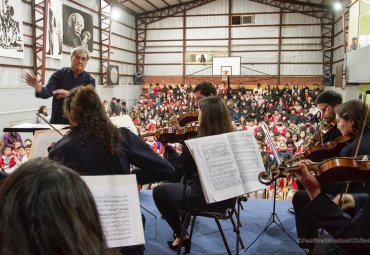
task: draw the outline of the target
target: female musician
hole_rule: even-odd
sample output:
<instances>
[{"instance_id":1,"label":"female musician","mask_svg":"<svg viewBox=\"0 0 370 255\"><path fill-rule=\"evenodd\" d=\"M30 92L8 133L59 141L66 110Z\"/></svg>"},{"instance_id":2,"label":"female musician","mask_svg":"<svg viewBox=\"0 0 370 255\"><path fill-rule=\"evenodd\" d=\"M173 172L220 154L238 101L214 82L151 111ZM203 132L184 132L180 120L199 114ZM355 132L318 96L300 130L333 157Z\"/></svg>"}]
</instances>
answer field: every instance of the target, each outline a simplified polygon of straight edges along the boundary
<instances>
[{"instance_id":1,"label":"female musician","mask_svg":"<svg viewBox=\"0 0 370 255\"><path fill-rule=\"evenodd\" d=\"M63 164L75 170L82 175L97 175L130 174L130 163L140 168L144 171L155 172L160 180L165 180L173 173L173 169L171 165L156 154L152 150L144 141L129 130L125 128L118 129L113 125L105 111L99 97L92 86L80 86L70 91L69 96L65 99L63 107L64 113L69 120L71 127L71 132L69 133L56 143L49 153L49 158L59 161Z\"/></svg>"},{"instance_id":2,"label":"female musician","mask_svg":"<svg viewBox=\"0 0 370 255\"><path fill-rule=\"evenodd\" d=\"M167 146L164 153L171 154L169 159L173 164L178 172L183 174L182 182L162 184L156 187L153 192L153 197L157 207L176 235L176 239L167 243L171 249L177 250L179 244L181 231L181 224L179 212L179 207L183 208L219 210L223 210L229 206L232 200L228 200L217 203L207 204L204 198L196 165L187 147L186 146L179 157L170 146ZM225 104L221 98L216 96L213 96L204 98L199 101L199 129L198 136L201 137L226 133L234 131L231 122L230 115ZM190 250L190 242L187 238L183 243L186 250Z\"/></svg>"},{"instance_id":3,"label":"female musician","mask_svg":"<svg viewBox=\"0 0 370 255\"><path fill-rule=\"evenodd\" d=\"M364 103L358 100L350 100L336 107L336 113L337 127L343 135L352 135L356 136L359 131L363 114L363 109ZM296 215L296 222L297 234L299 238L317 238L317 230L320 226L317 221L312 218L313 217L303 210L309 202L309 198L306 191L298 191L293 198L293 204ZM363 136L362 136L358 155L370 155L370 146L367 145L370 143L370 118L369 115L365 121L365 128ZM333 195L344 192L344 185L327 185L321 188L324 192ZM355 144L354 140L343 148L338 156L346 157L350 157L353 155L353 151ZM369 189L368 185L360 184L351 184L349 191L352 192L365 192ZM300 243L301 248L308 248L312 249L314 244L310 243Z\"/></svg>"},{"instance_id":4,"label":"female musician","mask_svg":"<svg viewBox=\"0 0 370 255\"><path fill-rule=\"evenodd\" d=\"M364 103L359 100L351 100L342 104L337 108L336 113L337 126L340 131L343 135L351 135L356 136L358 132L360 132L361 125L361 121L364 115L363 109ZM361 139L359 150L359 155L370 155L370 148L369 144L370 140L370 116L369 114L365 122L365 127L363 135ZM340 156L346 156L348 157L353 155L353 151L355 146L355 140L349 144L342 149Z\"/></svg>"}]
</instances>

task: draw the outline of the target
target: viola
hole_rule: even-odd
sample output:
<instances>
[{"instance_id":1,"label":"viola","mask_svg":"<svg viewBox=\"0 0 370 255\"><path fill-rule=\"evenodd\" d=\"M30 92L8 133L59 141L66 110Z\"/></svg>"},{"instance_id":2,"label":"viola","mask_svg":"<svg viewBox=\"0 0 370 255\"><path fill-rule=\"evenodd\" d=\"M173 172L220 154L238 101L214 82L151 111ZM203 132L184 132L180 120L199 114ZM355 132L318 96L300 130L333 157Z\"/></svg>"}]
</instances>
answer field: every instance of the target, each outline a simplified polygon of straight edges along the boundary
<instances>
[{"instance_id":1,"label":"viola","mask_svg":"<svg viewBox=\"0 0 370 255\"><path fill-rule=\"evenodd\" d=\"M318 181L322 184L344 182L365 182L370 180L370 160L359 160L354 158L348 157L338 157L336 158L329 159L319 163L307 165L309 172L316 177ZM262 184L269 185L279 178L289 177L288 176L295 172L300 171L300 166L294 166L292 167L275 167L271 169L270 174L262 171L259 175L259 180Z\"/></svg>"},{"instance_id":2,"label":"viola","mask_svg":"<svg viewBox=\"0 0 370 255\"><path fill-rule=\"evenodd\" d=\"M283 162L282 163L283 166L287 166L289 164L302 159L308 159L312 161L322 161L323 158L332 158L338 155L341 151L349 142L353 140L353 136L345 135L343 136L338 137L332 141L326 143L322 145L316 145L306 149L303 153L296 156Z\"/></svg>"}]
</instances>

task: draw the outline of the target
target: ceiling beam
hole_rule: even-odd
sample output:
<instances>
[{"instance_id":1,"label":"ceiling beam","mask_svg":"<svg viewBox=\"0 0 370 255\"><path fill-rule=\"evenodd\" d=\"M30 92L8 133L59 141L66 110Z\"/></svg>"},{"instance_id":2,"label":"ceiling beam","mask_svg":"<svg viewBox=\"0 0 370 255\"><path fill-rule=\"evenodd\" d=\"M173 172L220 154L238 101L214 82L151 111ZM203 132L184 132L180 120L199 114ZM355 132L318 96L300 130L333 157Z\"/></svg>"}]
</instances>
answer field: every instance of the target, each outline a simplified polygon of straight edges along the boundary
<instances>
[{"instance_id":1,"label":"ceiling beam","mask_svg":"<svg viewBox=\"0 0 370 255\"><path fill-rule=\"evenodd\" d=\"M159 9L159 10L142 13L138 15L138 19L145 20L145 23L148 24L161 20L165 18L173 16L198 7L215 1L217 0L197 0L195 1L186 2L179 4L175 5Z\"/></svg>"},{"instance_id":2,"label":"ceiling beam","mask_svg":"<svg viewBox=\"0 0 370 255\"><path fill-rule=\"evenodd\" d=\"M318 18L322 18L323 16L327 16L331 11L331 7L326 5L322 5L310 3L291 0L248 0L250 1L259 3L267 5L294 12L302 13L302 14Z\"/></svg>"}]
</instances>

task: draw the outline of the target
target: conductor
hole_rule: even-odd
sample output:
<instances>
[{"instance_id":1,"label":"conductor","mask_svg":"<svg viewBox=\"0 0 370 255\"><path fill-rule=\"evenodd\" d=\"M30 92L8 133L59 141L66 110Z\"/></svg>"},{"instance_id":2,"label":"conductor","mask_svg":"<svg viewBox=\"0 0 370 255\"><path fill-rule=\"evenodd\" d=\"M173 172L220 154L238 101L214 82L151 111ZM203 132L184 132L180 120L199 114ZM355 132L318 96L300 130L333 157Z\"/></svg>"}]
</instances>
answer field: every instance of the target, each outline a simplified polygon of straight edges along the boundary
<instances>
[{"instance_id":1,"label":"conductor","mask_svg":"<svg viewBox=\"0 0 370 255\"><path fill-rule=\"evenodd\" d=\"M95 86L95 79L88 73L84 71L89 59L89 52L84 46L80 46L72 50L71 55L71 67L65 67L54 72L45 86L42 86L35 75L27 73L24 76L26 83L35 89L36 97L45 99L53 97L52 104L52 110L50 122L53 124L69 124L68 120L64 117L62 108L63 104L63 98L69 95L69 91L73 88L83 85L90 84Z\"/></svg>"}]
</instances>

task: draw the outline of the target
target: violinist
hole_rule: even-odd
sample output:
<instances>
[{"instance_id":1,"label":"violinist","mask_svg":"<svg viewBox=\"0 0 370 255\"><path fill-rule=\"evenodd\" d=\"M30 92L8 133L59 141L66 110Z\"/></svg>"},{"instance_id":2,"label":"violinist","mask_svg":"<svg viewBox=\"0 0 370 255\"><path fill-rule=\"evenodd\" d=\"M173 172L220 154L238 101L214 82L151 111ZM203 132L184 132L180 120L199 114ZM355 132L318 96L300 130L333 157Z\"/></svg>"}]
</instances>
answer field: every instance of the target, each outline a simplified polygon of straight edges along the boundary
<instances>
[{"instance_id":1,"label":"violinist","mask_svg":"<svg viewBox=\"0 0 370 255\"><path fill-rule=\"evenodd\" d=\"M207 204L204 197L196 165L194 160L188 148L185 145L181 155L178 155L171 146L164 144L165 148L165 155L167 152L169 157L177 172L183 176L181 182L173 183L168 183L162 184L154 188L153 193L154 201L159 211L170 226L176 235L175 240L168 241L168 245L170 249L177 250L179 244L181 231L181 224L179 212L179 208L192 208L192 209L221 211L229 206L232 200L227 200L217 203ZM212 96L204 98L199 101L199 128L198 137L210 136L235 131L231 124L231 119L225 103L219 96ZM187 235L183 243L187 252L190 250L190 240Z\"/></svg>"},{"instance_id":2,"label":"violinist","mask_svg":"<svg viewBox=\"0 0 370 255\"><path fill-rule=\"evenodd\" d=\"M215 87L212 83L207 81L203 81L197 85L196 86L193 90L194 97L196 101L196 103L198 103L200 99L205 98L203 97L215 96L217 95L217 91Z\"/></svg>"},{"instance_id":3,"label":"violinist","mask_svg":"<svg viewBox=\"0 0 370 255\"><path fill-rule=\"evenodd\" d=\"M319 183L315 177L309 173L305 164L310 163L304 160L299 163L300 167L300 171L296 172L295 174L300 182L304 185L310 197L310 202L304 210L307 215L311 215L319 224L326 231L330 234L332 239L324 238L314 247L313 254L368 254L370 251L370 200L367 199L364 206L356 214L352 216L340 209L337 204L333 202L329 196L323 192ZM355 195L354 203L358 202ZM360 201L362 198L357 197ZM306 240L304 241L308 242L311 240Z\"/></svg>"},{"instance_id":4,"label":"violinist","mask_svg":"<svg viewBox=\"0 0 370 255\"><path fill-rule=\"evenodd\" d=\"M100 99L93 86L80 86L71 90L64 102L63 106L63 110L71 125L71 131L55 144L49 153L49 158L58 161L64 165L71 168L82 175L101 175L130 174L130 163L141 168L143 172L151 172L158 179L165 180L171 177L174 172L172 165L158 155L139 137L126 128L118 128L113 125L105 111ZM140 247L123 248L124 254L128 254L127 249L135 250L136 249L140 250Z\"/></svg>"},{"instance_id":5,"label":"violinist","mask_svg":"<svg viewBox=\"0 0 370 255\"><path fill-rule=\"evenodd\" d=\"M289 211L295 214L295 217L297 233L298 238L312 238L317 237L317 231L318 227L315 220L309 215L307 215L301 210L310 202L309 197L303 186L302 186L298 180L297 185L299 189L294 195L292 200L293 208L289 208ZM335 121L335 113L334 109L342 103L342 96L338 93L332 90L324 91L317 96L315 103L320 111L322 115L322 120L328 123ZM326 143L333 140L341 135L340 131L335 127L321 137L322 139L322 143ZM299 246L302 248L312 249L313 245L309 243L300 243L299 241ZM335 195L341 191L334 187L333 190L325 191ZM298 150L298 147L295 140L295 144ZM319 127L321 128L321 124Z\"/></svg>"},{"instance_id":6,"label":"violinist","mask_svg":"<svg viewBox=\"0 0 370 255\"><path fill-rule=\"evenodd\" d=\"M204 81L195 86L194 90L193 88L193 93L195 100L195 105L198 106L198 102L203 98L217 95L217 91L215 87L212 83L207 81ZM178 130L182 129L185 127L181 127L179 122L177 118L171 118L169 121L174 128Z\"/></svg>"},{"instance_id":7,"label":"violinist","mask_svg":"<svg viewBox=\"0 0 370 255\"><path fill-rule=\"evenodd\" d=\"M315 105L316 103L318 109L322 112L322 118L327 124L333 122L331 121L335 121L335 108L339 106L342 102L342 96L338 93L334 91L330 90L328 90L319 94L317 98L316 97ZM322 144L332 141L336 138L342 135L339 130L335 127L322 136Z\"/></svg>"},{"instance_id":8,"label":"violinist","mask_svg":"<svg viewBox=\"0 0 370 255\"><path fill-rule=\"evenodd\" d=\"M361 126L361 121L363 114L363 109L364 103L358 100L350 100L338 106L336 110L336 119L338 128L343 135L351 135L356 136ZM320 228L319 222L316 221L313 217L303 210L306 207L310 200L306 191L298 191L293 197L293 205L295 210L297 234L299 239L305 238L308 239L317 238L317 229ZM370 146L367 145L370 143L370 118L368 117L365 121L365 129L361 140L358 155L370 155ZM324 192L334 196L345 191L345 185L327 185L320 188ZM354 140L343 148L338 156L343 157L351 157L355 146L355 142ZM354 192L358 193L367 192L369 190L369 185L363 184L351 184L350 187L349 192ZM300 247L305 248L313 249L314 243L300 243ZM334 200L338 201L338 195Z\"/></svg>"}]
</instances>

